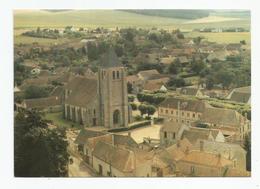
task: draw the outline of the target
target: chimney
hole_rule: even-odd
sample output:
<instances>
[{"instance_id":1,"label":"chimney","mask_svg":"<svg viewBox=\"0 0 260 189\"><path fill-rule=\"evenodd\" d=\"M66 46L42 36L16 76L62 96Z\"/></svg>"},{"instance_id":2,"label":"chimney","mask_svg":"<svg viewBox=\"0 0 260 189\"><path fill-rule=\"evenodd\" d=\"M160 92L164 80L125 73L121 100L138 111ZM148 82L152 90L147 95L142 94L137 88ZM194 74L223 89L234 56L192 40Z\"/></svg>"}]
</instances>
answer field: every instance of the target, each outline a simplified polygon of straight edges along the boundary
<instances>
[{"instance_id":1,"label":"chimney","mask_svg":"<svg viewBox=\"0 0 260 189\"><path fill-rule=\"evenodd\" d=\"M200 140L200 151L204 151L204 141L202 140Z\"/></svg>"}]
</instances>

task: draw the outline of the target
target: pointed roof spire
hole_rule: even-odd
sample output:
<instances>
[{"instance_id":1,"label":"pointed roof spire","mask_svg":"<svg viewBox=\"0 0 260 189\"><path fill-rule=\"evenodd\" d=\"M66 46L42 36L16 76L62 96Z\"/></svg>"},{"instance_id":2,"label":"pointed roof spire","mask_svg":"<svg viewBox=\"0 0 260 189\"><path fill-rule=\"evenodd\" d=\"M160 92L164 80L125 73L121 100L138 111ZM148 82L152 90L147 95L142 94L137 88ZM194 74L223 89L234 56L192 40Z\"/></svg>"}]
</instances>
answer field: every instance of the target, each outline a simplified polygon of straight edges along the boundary
<instances>
[{"instance_id":1,"label":"pointed roof spire","mask_svg":"<svg viewBox=\"0 0 260 189\"><path fill-rule=\"evenodd\" d=\"M105 68L116 67L121 67L123 66L119 60L113 48L111 46L106 53L101 57L101 59L100 63L101 67Z\"/></svg>"}]
</instances>

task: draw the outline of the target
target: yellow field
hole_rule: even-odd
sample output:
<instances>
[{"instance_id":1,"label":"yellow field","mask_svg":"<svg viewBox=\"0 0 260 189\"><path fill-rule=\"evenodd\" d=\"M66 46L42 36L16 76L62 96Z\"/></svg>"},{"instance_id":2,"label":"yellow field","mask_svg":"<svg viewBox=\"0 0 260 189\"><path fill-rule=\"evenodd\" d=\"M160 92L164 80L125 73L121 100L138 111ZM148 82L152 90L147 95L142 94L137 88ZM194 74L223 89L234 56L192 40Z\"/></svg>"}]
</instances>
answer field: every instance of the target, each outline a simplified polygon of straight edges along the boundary
<instances>
[{"instance_id":1,"label":"yellow field","mask_svg":"<svg viewBox=\"0 0 260 189\"><path fill-rule=\"evenodd\" d=\"M209 41L213 42L222 43L238 43L242 40L245 40L249 45L251 42L251 33L249 32L232 32L214 33L205 33L195 32L191 32L186 34L186 37L195 37L202 36Z\"/></svg>"}]
</instances>

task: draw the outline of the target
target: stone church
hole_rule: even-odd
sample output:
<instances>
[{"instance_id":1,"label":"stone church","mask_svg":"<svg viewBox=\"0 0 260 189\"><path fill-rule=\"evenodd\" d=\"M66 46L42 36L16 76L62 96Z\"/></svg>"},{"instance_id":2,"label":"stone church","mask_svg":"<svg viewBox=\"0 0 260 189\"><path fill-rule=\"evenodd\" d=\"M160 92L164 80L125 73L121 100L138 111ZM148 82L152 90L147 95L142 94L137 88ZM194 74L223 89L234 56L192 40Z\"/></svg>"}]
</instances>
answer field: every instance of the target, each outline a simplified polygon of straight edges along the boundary
<instances>
[{"instance_id":1,"label":"stone church","mask_svg":"<svg viewBox=\"0 0 260 189\"><path fill-rule=\"evenodd\" d=\"M103 126L107 128L111 128L126 127L131 120L131 109L128 103L126 72L126 68L121 64L113 49L109 49L100 60L100 66L97 73L87 77L77 76L72 79L65 87L64 111L64 115L66 119L82 124L87 127L98 126Z\"/></svg>"}]
</instances>

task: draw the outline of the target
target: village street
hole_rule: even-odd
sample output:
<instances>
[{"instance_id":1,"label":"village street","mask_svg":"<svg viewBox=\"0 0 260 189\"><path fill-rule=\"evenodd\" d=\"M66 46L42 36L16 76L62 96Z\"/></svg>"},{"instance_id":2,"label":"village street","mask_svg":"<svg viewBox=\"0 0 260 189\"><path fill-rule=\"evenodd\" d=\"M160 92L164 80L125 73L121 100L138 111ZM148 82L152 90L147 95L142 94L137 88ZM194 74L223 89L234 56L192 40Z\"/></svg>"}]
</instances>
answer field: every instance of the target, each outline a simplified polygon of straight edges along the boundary
<instances>
[{"instance_id":1,"label":"village street","mask_svg":"<svg viewBox=\"0 0 260 189\"><path fill-rule=\"evenodd\" d=\"M69 164L69 177L89 177L96 176L96 175L92 169L85 163L80 155L77 150L76 146L74 142L75 138L76 137L78 132L76 130L76 132L72 130L68 130L67 132L67 136L69 144L68 151L70 155L70 158L72 158L73 162L72 164Z\"/></svg>"}]
</instances>

